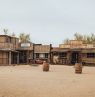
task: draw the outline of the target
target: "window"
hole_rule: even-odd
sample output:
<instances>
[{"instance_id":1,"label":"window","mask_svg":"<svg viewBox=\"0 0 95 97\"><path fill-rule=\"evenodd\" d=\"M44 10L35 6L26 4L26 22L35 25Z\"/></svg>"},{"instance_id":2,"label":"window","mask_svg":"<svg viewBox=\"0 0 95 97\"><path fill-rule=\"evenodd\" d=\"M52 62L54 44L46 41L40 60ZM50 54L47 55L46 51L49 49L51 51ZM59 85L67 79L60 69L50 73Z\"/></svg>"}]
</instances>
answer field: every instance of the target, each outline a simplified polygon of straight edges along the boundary
<instances>
[{"instance_id":1,"label":"window","mask_svg":"<svg viewBox=\"0 0 95 97\"><path fill-rule=\"evenodd\" d=\"M39 58L39 53L36 53L36 58Z\"/></svg>"},{"instance_id":2,"label":"window","mask_svg":"<svg viewBox=\"0 0 95 97\"><path fill-rule=\"evenodd\" d=\"M87 53L87 58L95 58L95 53Z\"/></svg>"},{"instance_id":3,"label":"window","mask_svg":"<svg viewBox=\"0 0 95 97\"><path fill-rule=\"evenodd\" d=\"M48 58L48 53L45 53L45 58Z\"/></svg>"},{"instance_id":4,"label":"window","mask_svg":"<svg viewBox=\"0 0 95 97\"><path fill-rule=\"evenodd\" d=\"M67 55L67 53L61 53L59 54L60 58L68 56Z\"/></svg>"}]
</instances>

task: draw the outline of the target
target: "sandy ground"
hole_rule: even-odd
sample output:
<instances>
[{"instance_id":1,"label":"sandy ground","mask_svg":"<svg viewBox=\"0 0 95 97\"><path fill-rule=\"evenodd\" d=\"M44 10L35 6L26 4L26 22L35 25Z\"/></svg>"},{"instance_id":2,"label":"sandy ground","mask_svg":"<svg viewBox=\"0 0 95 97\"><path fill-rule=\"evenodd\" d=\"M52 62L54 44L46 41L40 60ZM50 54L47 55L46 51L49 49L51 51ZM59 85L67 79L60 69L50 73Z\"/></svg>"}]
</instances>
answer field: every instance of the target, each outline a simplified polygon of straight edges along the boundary
<instances>
[{"instance_id":1,"label":"sandy ground","mask_svg":"<svg viewBox=\"0 0 95 97\"><path fill-rule=\"evenodd\" d=\"M73 66L52 65L49 72L43 72L42 70L42 66L34 66L25 65L21 66L1 66L0 69L0 97L95 97L95 67L86 67L86 65L83 69L83 74L76 74L75 75Z\"/></svg>"}]
</instances>

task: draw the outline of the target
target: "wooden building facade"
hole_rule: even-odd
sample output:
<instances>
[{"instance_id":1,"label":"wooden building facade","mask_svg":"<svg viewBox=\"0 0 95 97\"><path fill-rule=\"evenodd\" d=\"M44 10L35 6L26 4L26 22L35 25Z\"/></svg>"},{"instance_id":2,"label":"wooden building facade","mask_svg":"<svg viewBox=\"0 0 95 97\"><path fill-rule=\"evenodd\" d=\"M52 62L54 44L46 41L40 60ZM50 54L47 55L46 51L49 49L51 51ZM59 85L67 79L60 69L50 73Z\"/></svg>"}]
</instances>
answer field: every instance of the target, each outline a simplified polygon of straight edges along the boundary
<instances>
[{"instance_id":1,"label":"wooden building facade","mask_svg":"<svg viewBox=\"0 0 95 97\"><path fill-rule=\"evenodd\" d=\"M19 64L28 64L33 63L34 57L34 44L30 42L21 42L20 41L19 46L17 50L19 53Z\"/></svg>"},{"instance_id":2,"label":"wooden building facade","mask_svg":"<svg viewBox=\"0 0 95 97\"><path fill-rule=\"evenodd\" d=\"M95 48L94 44L83 44L82 41L72 40L71 40L69 44L60 44L58 48L53 48L51 52L52 58L52 63L63 64L68 64L69 65L77 63L81 63L89 65L90 64L95 65ZM56 59L57 61L58 62L55 61Z\"/></svg>"},{"instance_id":3,"label":"wooden building facade","mask_svg":"<svg viewBox=\"0 0 95 97\"><path fill-rule=\"evenodd\" d=\"M6 35L0 35L0 65L6 65L10 64L8 65L13 64L18 64L18 57L17 59L18 55L18 52L16 50L18 47L19 39L15 37L13 37Z\"/></svg>"},{"instance_id":4,"label":"wooden building facade","mask_svg":"<svg viewBox=\"0 0 95 97\"><path fill-rule=\"evenodd\" d=\"M46 61L50 63L59 64L64 64L69 65L77 63L90 64L94 64L95 66L95 44L84 44L82 41L72 40L67 44L60 44L59 47L52 47L51 43L50 45L35 44L30 42L19 42L19 38L13 37L6 35L0 35L0 65L5 65L18 64L22 64L39 63L43 63L41 62Z\"/></svg>"},{"instance_id":5,"label":"wooden building facade","mask_svg":"<svg viewBox=\"0 0 95 97\"><path fill-rule=\"evenodd\" d=\"M36 44L34 45L34 60L35 60L35 63L42 63L44 61L50 62L51 61L51 44L49 45ZM42 61L42 62L41 61Z\"/></svg>"}]
</instances>

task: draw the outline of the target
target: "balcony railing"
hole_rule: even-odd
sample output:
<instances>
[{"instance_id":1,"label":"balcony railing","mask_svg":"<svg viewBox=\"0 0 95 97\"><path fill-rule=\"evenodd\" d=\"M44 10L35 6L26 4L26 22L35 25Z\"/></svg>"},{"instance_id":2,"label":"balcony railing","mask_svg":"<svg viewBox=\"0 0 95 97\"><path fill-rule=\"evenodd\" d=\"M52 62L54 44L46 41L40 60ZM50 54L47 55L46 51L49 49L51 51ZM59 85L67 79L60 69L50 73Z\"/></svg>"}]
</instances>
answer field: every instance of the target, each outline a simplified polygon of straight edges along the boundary
<instances>
[{"instance_id":1,"label":"balcony railing","mask_svg":"<svg viewBox=\"0 0 95 97\"><path fill-rule=\"evenodd\" d=\"M0 43L0 49L4 49L9 50L15 49L14 45L11 43Z\"/></svg>"}]
</instances>

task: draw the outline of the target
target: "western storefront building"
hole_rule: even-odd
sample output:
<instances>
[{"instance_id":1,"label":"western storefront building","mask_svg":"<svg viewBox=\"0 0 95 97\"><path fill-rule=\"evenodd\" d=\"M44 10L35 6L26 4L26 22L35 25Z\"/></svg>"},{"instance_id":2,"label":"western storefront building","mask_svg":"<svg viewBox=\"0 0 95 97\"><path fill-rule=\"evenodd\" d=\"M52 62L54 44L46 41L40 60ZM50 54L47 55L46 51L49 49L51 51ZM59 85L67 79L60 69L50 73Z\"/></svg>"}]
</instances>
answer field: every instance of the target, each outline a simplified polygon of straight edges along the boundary
<instances>
[{"instance_id":1,"label":"western storefront building","mask_svg":"<svg viewBox=\"0 0 95 97\"><path fill-rule=\"evenodd\" d=\"M49 45L35 44L34 47L34 57L35 63L44 63L41 61L45 61L50 62L51 60L51 44Z\"/></svg>"},{"instance_id":2,"label":"western storefront building","mask_svg":"<svg viewBox=\"0 0 95 97\"><path fill-rule=\"evenodd\" d=\"M33 62L34 57L33 53L34 55L34 49L33 51L34 47L33 48L34 44L31 42L21 42L20 41L19 46L17 50L19 53L19 64L29 64Z\"/></svg>"},{"instance_id":3,"label":"western storefront building","mask_svg":"<svg viewBox=\"0 0 95 97\"><path fill-rule=\"evenodd\" d=\"M53 48L51 52L52 56L52 63L56 63L55 60L57 60L57 63L60 64L68 64L69 65L77 63L82 63L88 65L94 65L95 63L95 48L94 44L84 44L82 41L72 40L67 44L60 44L58 48Z\"/></svg>"},{"instance_id":4,"label":"western storefront building","mask_svg":"<svg viewBox=\"0 0 95 97\"><path fill-rule=\"evenodd\" d=\"M18 56L18 51L15 50L18 48L19 39L15 37L13 37L6 35L0 35L0 65L6 65L10 64L8 65L14 64L18 64L18 59L19 61Z\"/></svg>"},{"instance_id":5,"label":"western storefront building","mask_svg":"<svg viewBox=\"0 0 95 97\"><path fill-rule=\"evenodd\" d=\"M67 44L60 44L59 47L52 47L51 43L50 45L35 44L31 42L27 41L29 42L19 42L19 38L14 37L6 35L0 35L0 65L5 65L18 64L22 64L39 63L43 63L41 62L46 61L53 64L64 64L69 65L77 63L81 63L89 65L95 65L95 45L93 44L85 44L81 41L76 40L72 40Z\"/></svg>"}]
</instances>

